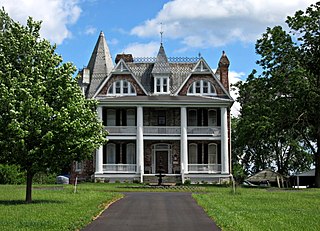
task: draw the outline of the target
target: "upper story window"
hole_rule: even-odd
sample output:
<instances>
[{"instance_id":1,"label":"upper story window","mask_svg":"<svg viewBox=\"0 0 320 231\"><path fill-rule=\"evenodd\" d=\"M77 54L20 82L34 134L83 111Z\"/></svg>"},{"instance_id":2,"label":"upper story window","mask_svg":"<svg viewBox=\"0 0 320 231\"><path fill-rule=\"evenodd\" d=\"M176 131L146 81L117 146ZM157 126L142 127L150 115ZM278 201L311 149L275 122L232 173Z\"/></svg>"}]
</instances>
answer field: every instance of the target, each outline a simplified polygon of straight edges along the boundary
<instances>
[{"instance_id":1,"label":"upper story window","mask_svg":"<svg viewBox=\"0 0 320 231\"><path fill-rule=\"evenodd\" d=\"M169 93L169 77L155 77L154 86L155 84L154 89L154 93L162 94L166 94Z\"/></svg>"},{"instance_id":2,"label":"upper story window","mask_svg":"<svg viewBox=\"0 0 320 231\"><path fill-rule=\"evenodd\" d=\"M188 95L215 95L216 93L214 86L208 81L206 80L200 80L193 82L189 88L188 93Z\"/></svg>"},{"instance_id":3,"label":"upper story window","mask_svg":"<svg viewBox=\"0 0 320 231\"><path fill-rule=\"evenodd\" d=\"M108 95L136 95L136 92L134 88L130 82L126 80L119 80L114 82L113 82L108 91Z\"/></svg>"}]
</instances>

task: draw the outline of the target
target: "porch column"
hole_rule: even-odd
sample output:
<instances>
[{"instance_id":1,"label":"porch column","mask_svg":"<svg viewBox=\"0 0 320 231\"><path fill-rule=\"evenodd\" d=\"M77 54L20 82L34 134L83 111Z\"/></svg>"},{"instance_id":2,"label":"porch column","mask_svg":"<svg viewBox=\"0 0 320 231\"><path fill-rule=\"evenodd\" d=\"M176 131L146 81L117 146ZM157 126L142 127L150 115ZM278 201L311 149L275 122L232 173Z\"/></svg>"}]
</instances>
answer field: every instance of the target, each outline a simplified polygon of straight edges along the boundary
<instances>
[{"instance_id":1,"label":"porch column","mask_svg":"<svg viewBox=\"0 0 320 231\"><path fill-rule=\"evenodd\" d=\"M221 108L221 173L224 174L230 174L229 169L229 162L228 143L228 135L227 116L227 108Z\"/></svg>"},{"instance_id":2,"label":"porch column","mask_svg":"<svg viewBox=\"0 0 320 231\"><path fill-rule=\"evenodd\" d=\"M143 182L144 166L144 150L143 131L143 108L140 106L138 106L137 109L137 163L138 171L140 174L140 180L141 184Z\"/></svg>"},{"instance_id":3,"label":"porch column","mask_svg":"<svg viewBox=\"0 0 320 231\"><path fill-rule=\"evenodd\" d=\"M103 146L100 146L96 151L96 167L95 165L96 172L94 173L98 174L102 174L103 172ZM99 106L97 108L97 115L99 120L102 121L102 108L103 107Z\"/></svg>"},{"instance_id":4,"label":"porch column","mask_svg":"<svg viewBox=\"0 0 320 231\"><path fill-rule=\"evenodd\" d=\"M188 151L187 132L187 112L186 107L181 107L181 142L180 140L181 148L181 169L182 179L182 183L184 183L184 174L188 173Z\"/></svg>"}]
</instances>

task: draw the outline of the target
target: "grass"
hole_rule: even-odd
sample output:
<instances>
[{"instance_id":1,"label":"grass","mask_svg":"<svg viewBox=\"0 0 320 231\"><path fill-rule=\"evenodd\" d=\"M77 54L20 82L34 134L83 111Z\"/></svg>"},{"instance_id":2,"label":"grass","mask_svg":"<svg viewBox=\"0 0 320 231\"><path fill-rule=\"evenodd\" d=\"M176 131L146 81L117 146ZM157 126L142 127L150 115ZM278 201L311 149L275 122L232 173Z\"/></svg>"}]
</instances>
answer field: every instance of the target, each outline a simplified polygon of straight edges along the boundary
<instances>
[{"instance_id":1,"label":"grass","mask_svg":"<svg viewBox=\"0 0 320 231\"><path fill-rule=\"evenodd\" d=\"M320 189L294 190L243 188L238 188L236 194L232 194L230 188L198 185L193 187L171 188L143 188L138 185L126 184L87 183L78 185L78 191L74 195L72 186L42 185L34 186L33 195L34 204L24 204L25 186L0 185L0 230L76 230L85 226L104 209L106 205L122 196L119 192L146 191L151 192L155 191L159 192L194 191L193 196L209 215L224 231L239 230L257 230L261 231L268 230L319 230L320 224Z\"/></svg>"},{"instance_id":2,"label":"grass","mask_svg":"<svg viewBox=\"0 0 320 231\"><path fill-rule=\"evenodd\" d=\"M116 199L121 197L121 194L109 192L90 190L79 190L74 195L72 186L58 187L54 185L48 186L36 186L33 190L33 204L25 204L24 200L25 196L25 186L4 185L0 185L0 230L11 230L76 230L84 226L92 221L93 217L97 216L104 208L108 204Z\"/></svg>"},{"instance_id":3,"label":"grass","mask_svg":"<svg viewBox=\"0 0 320 231\"><path fill-rule=\"evenodd\" d=\"M320 189L294 190L260 189L248 188L237 189L236 194L231 193L231 189L227 188L208 188L209 193L205 194L192 194L200 206L202 206L208 215L225 231L237 230L238 231L244 230L248 231L253 230L260 230L258 231L271 230L319 230L320 226Z\"/></svg>"}]
</instances>

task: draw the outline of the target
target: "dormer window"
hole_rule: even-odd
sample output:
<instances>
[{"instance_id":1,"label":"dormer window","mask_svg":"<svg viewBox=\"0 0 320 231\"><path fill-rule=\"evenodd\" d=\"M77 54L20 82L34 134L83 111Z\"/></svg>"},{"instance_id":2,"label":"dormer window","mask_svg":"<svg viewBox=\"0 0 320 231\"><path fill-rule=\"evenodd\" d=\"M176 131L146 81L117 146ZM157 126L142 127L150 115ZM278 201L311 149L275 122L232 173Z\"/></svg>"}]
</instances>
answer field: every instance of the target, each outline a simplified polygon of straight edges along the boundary
<instances>
[{"instance_id":1,"label":"dormer window","mask_svg":"<svg viewBox=\"0 0 320 231\"><path fill-rule=\"evenodd\" d=\"M165 94L169 93L169 77L155 77L154 85L155 83L154 89L155 89L154 93L161 94Z\"/></svg>"},{"instance_id":2,"label":"dormer window","mask_svg":"<svg viewBox=\"0 0 320 231\"><path fill-rule=\"evenodd\" d=\"M108 91L108 95L110 96L119 95L136 95L136 92L133 86L129 81L125 80L119 80L115 82L113 82Z\"/></svg>"},{"instance_id":3,"label":"dormer window","mask_svg":"<svg viewBox=\"0 0 320 231\"><path fill-rule=\"evenodd\" d=\"M204 80L201 80L193 82L189 88L188 93L188 95L215 95L216 93L214 86L208 81Z\"/></svg>"}]
</instances>

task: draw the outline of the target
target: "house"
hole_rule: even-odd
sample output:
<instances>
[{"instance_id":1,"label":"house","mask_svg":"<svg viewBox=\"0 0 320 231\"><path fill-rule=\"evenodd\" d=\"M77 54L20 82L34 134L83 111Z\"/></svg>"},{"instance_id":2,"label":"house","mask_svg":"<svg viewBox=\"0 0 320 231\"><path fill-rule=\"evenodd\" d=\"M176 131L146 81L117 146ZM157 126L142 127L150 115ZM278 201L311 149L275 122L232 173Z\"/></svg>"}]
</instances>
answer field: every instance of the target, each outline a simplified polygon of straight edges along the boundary
<instances>
[{"instance_id":1,"label":"house","mask_svg":"<svg viewBox=\"0 0 320 231\"><path fill-rule=\"evenodd\" d=\"M230 111L233 101L229 93L229 84L228 75L229 61L225 53L223 52L215 74L203 57L191 58L168 58L162 42L159 46L157 57L135 58L130 54L118 54L113 63L104 34L101 32L87 67L80 72L79 84L87 98L93 98L99 101L97 111L99 116L108 132L108 143L97 150L94 158L93 175L94 181L127 181L152 182L157 180L156 174L161 172L165 175L164 182L183 182L188 179L193 182L215 182L228 181L231 175L230 134Z\"/></svg>"}]
</instances>

